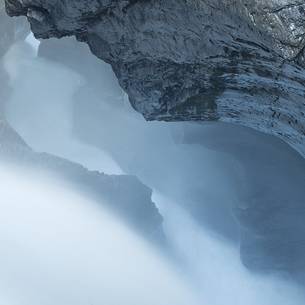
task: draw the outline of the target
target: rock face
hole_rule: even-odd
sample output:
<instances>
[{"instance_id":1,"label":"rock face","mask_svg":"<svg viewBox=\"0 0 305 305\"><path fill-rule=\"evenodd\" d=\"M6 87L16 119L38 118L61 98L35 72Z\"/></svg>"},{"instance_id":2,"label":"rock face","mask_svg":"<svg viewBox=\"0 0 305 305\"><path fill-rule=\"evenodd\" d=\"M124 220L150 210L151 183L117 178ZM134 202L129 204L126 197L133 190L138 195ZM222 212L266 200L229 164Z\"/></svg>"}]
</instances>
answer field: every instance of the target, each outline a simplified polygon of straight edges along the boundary
<instances>
[{"instance_id":1,"label":"rock face","mask_svg":"<svg viewBox=\"0 0 305 305\"><path fill-rule=\"evenodd\" d=\"M149 120L185 121L198 120L213 120L240 124L282 138L305 157L305 35L304 0L165 0L90 0L6 0L8 14L13 16L26 15L37 38L72 36L86 42L96 56L111 64L123 89L128 93L131 104ZM267 197L286 185L284 177L280 185L273 185L268 175L259 185L261 192L255 200L245 199L245 205L233 210L242 226L241 239L241 255L245 264L251 268L264 269L277 269L304 270L304 203L302 192L295 192L293 198L283 198L276 202L273 196ZM273 148L268 150L268 158L263 154L259 157L265 161L261 174L270 169L267 159L271 160L274 155ZM304 167L300 159L296 167L299 172L296 179L298 190L304 176ZM201 138L196 139L192 130L191 137L183 139L188 143L201 144ZM287 156L282 156L278 159L285 162ZM267 185L272 185L272 191L265 189ZM252 174L250 178L257 182L257 177ZM289 172L290 177L296 176L294 172ZM251 174L254 168L248 168ZM230 139L237 136L231 134Z\"/></svg>"},{"instance_id":2,"label":"rock face","mask_svg":"<svg viewBox=\"0 0 305 305\"><path fill-rule=\"evenodd\" d=\"M122 87L128 94L133 107L149 120L217 120L239 124L281 137L305 157L305 51L305 4L304 0L191 0L170 0L166 1L134 0L102 0L98 1L74 0L51 1L47 0L6 0L7 10L11 16L26 15L36 36L42 38L70 36L75 35L79 40L86 41L94 54L112 65Z\"/></svg>"},{"instance_id":3,"label":"rock face","mask_svg":"<svg viewBox=\"0 0 305 305\"><path fill-rule=\"evenodd\" d=\"M239 182L238 189L242 190L246 186L245 190L239 194L240 200L232 207L232 211L239 224L240 236L240 252L243 263L249 268L254 270L275 271L288 271L295 274L304 275L305 266L304 262L305 248L305 224L303 220L305 213L305 190L304 186L305 168L305 160L295 151L285 143L274 137L256 132L250 129L227 124L226 128L220 128L218 124L212 124L207 128L203 128L198 124L188 123L181 131L179 138L182 143L189 144L204 145L216 150L223 149L228 153L232 153L241 163L244 169L244 176Z\"/></svg>"}]
</instances>

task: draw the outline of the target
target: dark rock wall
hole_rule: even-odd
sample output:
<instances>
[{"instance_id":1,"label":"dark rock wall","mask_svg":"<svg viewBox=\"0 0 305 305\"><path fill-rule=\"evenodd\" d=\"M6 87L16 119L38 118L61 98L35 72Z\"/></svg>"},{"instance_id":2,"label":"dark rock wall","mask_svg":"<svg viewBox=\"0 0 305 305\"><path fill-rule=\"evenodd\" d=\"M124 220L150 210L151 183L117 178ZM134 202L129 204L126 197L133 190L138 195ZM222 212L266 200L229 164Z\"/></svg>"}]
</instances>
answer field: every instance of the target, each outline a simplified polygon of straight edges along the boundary
<instances>
[{"instance_id":1,"label":"dark rock wall","mask_svg":"<svg viewBox=\"0 0 305 305\"><path fill-rule=\"evenodd\" d=\"M86 1L6 0L8 12L12 16L27 15L36 36L44 38L74 35L79 39L87 42L94 54L112 65L122 87L128 94L133 107L149 120L217 120L244 125L279 137L287 142L303 155L305 154L305 123L304 24L304 1L290 0L273 1L261 0L234 1L220 0L199 0L137 1L123 0Z\"/></svg>"}]
</instances>

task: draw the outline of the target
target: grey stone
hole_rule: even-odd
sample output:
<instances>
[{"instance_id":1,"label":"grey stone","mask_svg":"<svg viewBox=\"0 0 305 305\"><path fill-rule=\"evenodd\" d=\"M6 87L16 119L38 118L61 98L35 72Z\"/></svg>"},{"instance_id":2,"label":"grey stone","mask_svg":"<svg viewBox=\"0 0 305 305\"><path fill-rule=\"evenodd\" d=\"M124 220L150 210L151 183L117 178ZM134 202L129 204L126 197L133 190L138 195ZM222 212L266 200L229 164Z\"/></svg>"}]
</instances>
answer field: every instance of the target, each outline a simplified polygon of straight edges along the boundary
<instances>
[{"instance_id":1,"label":"grey stone","mask_svg":"<svg viewBox=\"0 0 305 305\"><path fill-rule=\"evenodd\" d=\"M26 15L36 36L42 38L70 36L74 35L80 40L86 41L95 55L111 64L123 89L128 93L131 104L149 120L216 120L244 125L269 134L276 135L288 143L304 156L305 152L305 95L304 50L305 36L304 0L233 0L194 0L190 1L180 0L155 1L145 0L102 0L98 1L74 0L51 1L43 0L6 0L7 10L11 16Z\"/></svg>"}]
</instances>

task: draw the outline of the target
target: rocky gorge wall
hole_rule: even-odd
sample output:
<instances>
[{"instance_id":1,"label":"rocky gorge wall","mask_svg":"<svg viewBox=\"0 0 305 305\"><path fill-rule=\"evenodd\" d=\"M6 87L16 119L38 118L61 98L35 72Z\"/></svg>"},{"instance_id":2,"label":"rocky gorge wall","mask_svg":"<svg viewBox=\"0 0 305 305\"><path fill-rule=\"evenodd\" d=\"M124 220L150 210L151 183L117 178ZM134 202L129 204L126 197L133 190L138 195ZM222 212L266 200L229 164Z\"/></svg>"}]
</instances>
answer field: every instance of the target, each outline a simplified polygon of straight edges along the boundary
<instances>
[{"instance_id":1,"label":"rocky gorge wall","mask_svg":"<svg viewBox=\"0 0 305 305\"><path fill-rule=\"evenodd\" d=\"M111 64L122 87L128 93L131 104L149 120L184 121L220 121L240 124L282 138L304 156L305 152L304 127L305 94L304 55L304 1L210 1L203 0L183 1L79 1L7 0L7 9L10 15L27 15L35 35L42 38L69 36L74 35L80 40L87 42L94 54ZM253 181L257 181L257 176L262 175L257 198L251 200L253 193L244 201L246 205L233 210L243 228L241 236L241 255L244 263L250 268L295 270L304 269L304 226L303 222L304 206L302 183L304 172L301 160L297 160L295 167L299 170L297 176L289 164L286 169L286 156L275 157L276 145L266 151L261 150L258 163L261 167L257 174L255 166L247 168ZM287 174L280 177L280 184L276 184L265 171L270 170L269 163L272 159L272 167L281 162L279 172ZM277 193L286 191L286 177L294 177L296 191L291 198L289 191L279 200L275 200ZM192 129L188 138L188 127L184 142L203 145L201 129L196 138ZM42 53L52 52L52 43L43 43ZM227 134L231 140L236 141L237 134L229 130ZM273 186L267 189L266 185Z\"/></svg>"},{"instance_id":2,"label":"rocky gorge wall","mask_svg":"<svg viewBox=\"0 0 305 305\"><path fill-rule=\"evenodd\" d=\"M305 95L304 50L305 36L304 1L290 0L271 1L263 0L232 1L222 0L173 0L163 1L123 0L86 1L6 0L7 10L11 16L26 15L37 38L61 37L74 35L80 40L87 42L95 55L112 65L122 87L128 93L131 104L149 120L165 120L169 121L214 120L239 124L280 137L305 156Z\"/></svg>"}]
</instances>

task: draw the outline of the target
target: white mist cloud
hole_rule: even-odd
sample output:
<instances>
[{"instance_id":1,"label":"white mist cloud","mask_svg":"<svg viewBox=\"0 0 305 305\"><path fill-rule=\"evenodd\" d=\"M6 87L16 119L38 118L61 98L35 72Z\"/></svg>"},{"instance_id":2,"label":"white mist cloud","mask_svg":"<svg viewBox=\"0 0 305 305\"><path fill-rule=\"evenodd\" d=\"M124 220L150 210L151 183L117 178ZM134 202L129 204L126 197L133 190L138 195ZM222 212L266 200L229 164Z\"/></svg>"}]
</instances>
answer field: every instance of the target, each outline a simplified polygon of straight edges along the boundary
<instances>
[{"instance_id":1,"label":"white mist cloud","mask_svg":"<svg viewBox=\"0 0 305 305\"><path fill-rule=\"evenodd\" d=\"M57 186L50 180L46 180L23 173L1 166L0 171L0 271L0 300L6 305L64 305L71 304L144 305L190 305L199 304L194 298L194 293L177 272L152 248L116 220L100 206L81 197L62 186Z\"/></svg>"},{"instance_id":2,"label":"white mist cloud","mask_svg":"<svg viewBox=\"0 0 305 305\"><path fill-rule=\"evenodd\" d=\"M48 60L36 57L36 47L34 38L30 36L27 43L21 42L14 45L7 53L4 59L4 65L10 76L12 87L15 88L7 105L6 110L6 115L8 120L15 129L34 150L48 152L76 162L81 163L89 169L94 170L100 170L106 173L113 174L121 174L122 171L109 155L89 145L80 142L73 135L72 111L73 105L73 95L78 87L85 82L80 75L58 64L48 62Z\"/></svg>"}]
</instances>

